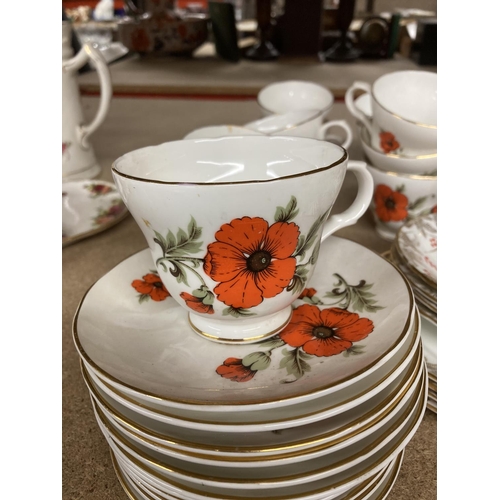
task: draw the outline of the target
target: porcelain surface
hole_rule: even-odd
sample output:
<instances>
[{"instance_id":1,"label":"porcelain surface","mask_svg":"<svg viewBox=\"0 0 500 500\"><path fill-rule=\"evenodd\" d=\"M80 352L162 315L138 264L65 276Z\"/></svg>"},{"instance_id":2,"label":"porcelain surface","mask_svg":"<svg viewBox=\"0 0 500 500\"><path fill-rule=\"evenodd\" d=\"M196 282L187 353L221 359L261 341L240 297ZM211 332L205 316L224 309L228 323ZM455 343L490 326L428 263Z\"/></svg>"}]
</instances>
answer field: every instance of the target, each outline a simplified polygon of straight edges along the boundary
<instances>
[{"instance_id":1,"label":"porcelain surface","mask_svg":"<svg viewBox=\"0 0 500 500\"><path fill-rule=\"evenodd\" d=\"M209 436L210 429L205 429L206 442L212 442L212 446L193 445L174 438L175 432L171 433L172 425L163 426L158 421L155 427L171 435L168 438L147 429L141 425L145 419L140 414L136 418L129 410L130 418L120 417L119 404L91 382L86 381L95 403L96 411L102 414L101 418L130 441L137 443L165 455L196 463L240 468L251 467L265 467L278 464L292 463L321 456L347 447L364 438L384 425L407 403L420 383L423 366L423 355L420 351L411 356L412 362L408 369L402 374L390 396L383 399L374 397L375 401L370 405L359 406L355 411L348 411L333 418L326 418L315 422L316 429L311 423L289 428L285 436L275 439L265 430L253 434L253 450L248 448L248 444L240 433L233 434L232 443L233 452L224 444L230 441L229 436L219 433ZM263 447L259 450L255 449L259 444ZM269 437L266 443L266 433ZM241 443L247 446L237 446Z\"/></svg>"},{"instance_id":2,"label":"porcelain surface","mask_svg":"<svg viewBox=\"0 0 500 500\"><path fill-rule=\"evenodd\" d=\"M374 218L376 231L380 236L389 241L393 241L399 229L405 224L416 217L429 214L437 211L437 176L421 176L400 174L383 171L372 166L367 166L374 180L374 190L370 209Z\"/></svg>"},{"instance_id":3,"label":"porcelain surface","mask_svg":"<svg viewBox=\"0 0 500 500\"><path fill-rule=\"evenodd\" d=\"M350 113L370 131L372 147L384 153L394 152L401 155L412 156L417 156L437 153L437 74L432 72L419 70L405 70L385 74L380 77L372 84L362 81L355 81L346 91L345 102ZM372 112L369 117L355 105L354 98L361 91L366 92L370 96Z\"/></svg>"},{"instance_id":4,"label":"porcelain surface","mask_svg":"<svg viewBox=\"0 0 500 500\"><path fill-rule=\"evenodd\" d=\"M411 269L413 270L425 280L430 280L433 285L437 286L437 213L432 213L411 220L402 226L397 235L396 242L400 254L406 261Z\"/></svg>"},{"instance_id":5,"label":"porcelain surface","mask_svg":"<svg viewBox=\"0 0 500 500\"><path fill-rule=\"evenodd\" d=\"M422 316L422 327L421 334L424 351L424 355L429 373L433 374L437 376L437 326L426 318L425 316Z\"/></svg>"},{"instance_id":6,"label":"porcelain surface","mask_svg":"<svg viewBox=\"0 0 500 500\"><path fill-rule=\"evenodd\" d=\"M319 271L312 277L311 286L294 304L294 314L300 314L311 329L303 331L297 340L294 326L287 335L273 337L256 345L229 345L210 342L191 332L184 310L165 294L158 294L150 253L146 249L125 260L104 276L87 292L80 305L74 320L74 339L80 354L98 372L140 393L163 400L197 406L212 406L231 411L240 411L243 404L247 410L294 404L335 393L385 363L405 339L412 320L413 300L409 283L393 265L359 244L333 236L324 242L318 258ZM312 335L312 329L329 324L325 318L333 312L347 318L346 325L371 329L362 339L346 330L338 340L325 342L318 336Z\"/></svg>"},{"instance_id":7,"label":"porcelain surface","mask_svg":"<svg viewBox=\"0 0 500 500\"><path fill-rule=\"evenodd\" d=\"M374 474L388 464L395 453L402 451L418 426L424 413L427 400L427 377L424 371L422 387L392 421L368 437L346 449L316 459L306 460L299 464L279 465L271 467L238 469L223 467L202 466L165 457L136 445L126 443L98 421L102 431L114 453L130 464L136 470L147 476L160 478L164 487L172 482L185 485L197 490L202 486L205 493L228 493L237 490L252 490L253 494L258 491L265 492L272 498L274 493L283 495L290 487L295 488L294 493L300 493L304 488L308 491L325 481L330 481L330 486L344 491L360 482L359 472L363 469L365 474L371 468ZM168 491L175 494L175 489Z\"/></svg>"},{"instance_id":8,"label":"porcelain surface","mask_svg":"<svg viewBox=\"0 0 500 500\"><path fill-rule=\"evenodd\" d=\"M369 133L365 126L361 124L358 128L358 133L363 151L370 164L379 169L392 172L412 175L437 176L437 154L423 155L415 157L404 156L391 153L384 153L375 149L371 146Z\"/></svg>"},{"instance_id":9,"label":"porcelain surface","mask_svg":"<svg viewBox=\"0 0 500 500\"><path fill-rule=\"evenodd\" d=\"M244 127L233 125L217 125L213 126L209 126L198 128L189 133L183 138L185 140L196 139L216 138L230 136L256 136L263 135L261 132Z\"/></svg>"},{"instance_id":10,"label":"porcelain surface","mask_svg":"<svg viewBox=\"0 0 500 500\"><path fill-rule=\"evenodd\" d=\"M113 178L125 203L144 235L154 259L156 269L170 296L188 312L191 328L202 337L217 342L250 344L271 337L285 328L291 317L291 304L307 286L315 267L320 242L341 228L355 223L368 208L373 182L364 162L348 161L347 152L337 144L301 137L236 136L207 139L173 141L127 153L115 161L112 168ZM344 183L347 170L354 174L358 184L358 194L349 207L341 213L329 213Z\"/></svg>"},{"instance_id":11,"label":"porcelain surface","mask_svg":"<svg viewBox=\"0 0 500 500\"><path fill-rule=\"evenodd\" d=\"M115 225L127 216L128 212L114 184L109 182L98 180L84 180L78 181L66 182L62 184L62 243L63 247L99 233Z\"/></svg>"},{"instance_id":12,"label":"porcelain surface","mask_svg":"<svg viewBox=\"0 0 500 500\"><path fill-rule=\"evenodd\" d=\"M286 113L291 111L318 110L322 112L323 116L329 111L334 102L334 96L327 88L312 82L293 80L271 83L259 91L257 101L265 115Z\"/></svg>"}]
</instances>

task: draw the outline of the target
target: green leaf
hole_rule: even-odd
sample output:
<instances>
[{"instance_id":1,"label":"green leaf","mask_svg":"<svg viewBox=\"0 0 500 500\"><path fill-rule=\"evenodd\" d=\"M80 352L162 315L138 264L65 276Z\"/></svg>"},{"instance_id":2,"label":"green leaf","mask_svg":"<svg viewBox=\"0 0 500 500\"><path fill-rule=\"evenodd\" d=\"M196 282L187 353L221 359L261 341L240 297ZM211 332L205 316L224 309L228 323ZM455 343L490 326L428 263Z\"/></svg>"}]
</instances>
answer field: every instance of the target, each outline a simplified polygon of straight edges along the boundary
<instances>
[{"instance_id":1,"label":"green leaf","mask_svg":"<svg viewBox=\"0 0 500 500\"><path fill-rule=\"evenodd\" d=\"M281 207L282 206L277 207L275 214L275 222L287 222L295 218L299 211L297 208L297 202L296 197L292 196L290 201L285 208Z\"/></svg>"},{"instance_id":2,"label":"green leaf","mask_svg":"<svg viewBox=\"0 0 500 500\"><path fill-rule=\"evenodd\" d=\"M238 318L242 316L252 316L256 314L252 312L247 309L241 308L234 308L230 306L223 310L223 315L230 315L236 318Z\"/></svg>"},{"instance_id":3,"label":"green leaf","mask_svg":"<svg viewBox=\"0 0 500 500\"><path fill-rule=\"evenodd\" d=\"M286 348L282 350L283 357L280 362L280 368L285 368L288 374L293 376L297 379L301 378L305 373L310 371L311 369L310 365L308 364L306 360L312 358L298 348L290 351Z\"/></svg>"},{"instance_id":4,"label":"green leaf","mask_svg":"<svg viewBox=\"0 0 500 500\"><path fill-rule=\"evenodd\" d=\"M141 294L139 297L139 302L140 304L144 302L149 300L150 296L147 294Z\"/></svg>"},{"instance_id":5,"label":"green leaf","mask_svg":"<svg viewBox=\"0 0 500 500\"><path fill-rule=\"evenodd\" d=\"M267 351L270 351L276 348L283 346L285 343L279 336L276 336L269 339L264 340L258 343L259 347Z\"/></svg>"},{"instance_id":6,"label":"green leaf","mask_svg":"<svg viewBox=\"0 0 500 500\"><path fill-rule=\"evenodd\" d=\"M247 367L254 371L262 370L268 368L271 362L271 356L263 352L254 352L249 354L242 359L242 365Z\"/></svg>"}]
</instances>

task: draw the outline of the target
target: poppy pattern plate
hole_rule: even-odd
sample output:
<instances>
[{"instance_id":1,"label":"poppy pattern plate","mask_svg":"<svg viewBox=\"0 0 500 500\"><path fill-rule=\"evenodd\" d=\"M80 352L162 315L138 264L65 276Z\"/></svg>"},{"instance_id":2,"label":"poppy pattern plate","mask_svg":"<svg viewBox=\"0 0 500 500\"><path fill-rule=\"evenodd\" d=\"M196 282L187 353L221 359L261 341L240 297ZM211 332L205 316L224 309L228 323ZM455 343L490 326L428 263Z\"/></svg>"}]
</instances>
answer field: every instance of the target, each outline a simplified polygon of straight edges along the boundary
<instances>
[{"instance_id":1,"label":"poppy pattern plate","mask_svg":"<svg viewBox=\"0 0 500 500\"><path fill-rule=\"evenodd\" d=\"M142 250L120 263L91 287L82 300L75 316L73 333L76 346L81 356L98 372L140 392L167 400L203 405L248 405L257 404L282 405L284 400L307 399L332 392L389 358L402 342L410 327L414 308L413 297L408 282L397 268L377 254L357 243L332 235L322 244L316 269L308 286L294 303L291 322L281 333L260 343L243 345L221 344L204 339L190 329L186 312L171 297L157 275L149 249Z\"/></svg>"}]
</instances>

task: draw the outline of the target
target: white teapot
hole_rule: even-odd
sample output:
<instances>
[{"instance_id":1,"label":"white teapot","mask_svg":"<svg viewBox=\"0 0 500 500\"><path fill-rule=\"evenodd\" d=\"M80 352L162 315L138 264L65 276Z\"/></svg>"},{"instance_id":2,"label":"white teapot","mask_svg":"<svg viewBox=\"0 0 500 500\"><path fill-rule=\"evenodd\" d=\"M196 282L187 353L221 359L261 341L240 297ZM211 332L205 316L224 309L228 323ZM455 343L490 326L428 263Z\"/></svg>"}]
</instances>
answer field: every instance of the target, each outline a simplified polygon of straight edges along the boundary
<instances>
[{"instance_id":1,"label":"white teapot","mask_svg":"<svg viewBox=\"0 0 500 500\"><path fill-rule=\"evenodd\" d=\"M75 56L71 44L72 25L70 21L62 21L62 175L63 181L93 178L101 173L101 168L97 161L92 147L88 140L89 136L102 124L108 112L112 94L111 76L106 62L99 50L89 44L85 44ZM93 120L88 124L84 124L84 119L77 76L77 70L91 60L98 74L101 90L99 108Z\"/></svg>"}]
</instances>

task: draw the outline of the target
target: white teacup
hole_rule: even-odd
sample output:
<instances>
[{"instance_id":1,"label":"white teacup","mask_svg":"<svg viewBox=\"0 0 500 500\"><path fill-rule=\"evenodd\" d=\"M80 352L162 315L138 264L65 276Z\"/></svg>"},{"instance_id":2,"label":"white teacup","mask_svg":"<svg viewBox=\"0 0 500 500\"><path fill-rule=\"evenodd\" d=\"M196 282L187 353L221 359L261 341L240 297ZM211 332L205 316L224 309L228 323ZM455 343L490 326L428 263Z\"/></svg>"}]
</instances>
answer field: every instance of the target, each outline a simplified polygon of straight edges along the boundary
<instances>
[{"instance_id":1,"label":"white teacup","mask_svg":"<svg viewBox=\"0 0 500 500\"><path fill-rule=\"evenodd\" d=\"M296 80L289 80L269 84L259 91L257 101L265 116L273 114L281 114L293 111L300 111L317 110L321 112L321 116L324 117L332 107L334 102L334 96L329 90L321 85L311 82Z\"/></svg>"},{"instance_id":2,"label":"white teacup","mask_svg":"<svg viewBox=\"0 0 500 500\"><path fill-rule=\"evenodd\" d=\"M437 150L437 74L432 72L415 70L406 70L386 74L377 79L372 85L365 82L354 82L347 91L345 97L345 103L351 114L365 126L370 133L373 148L384 153L394 153L407 156L416 156L428 154L435 154ZM371 98L372 117L367 116L355 103L355 98L359 90L368 93Z\"/></svg>"},{"instance_id":3,"label":"white teacup","mask_svg":"<svg viewBox=\"0 0 500 500\"><path fill-rule=\"evenodd\" d=\"M344 120L332 120L322 124L322 112L318 110L298 110L288 112L281 114L273 114L261 119L246 124L245 128L257 131L269 135L304 137L314 138L322 140L326 140L328 131L337 126L343 130L345 137L344 141L340 145L346 149L352 144L352 131L348 123Z\"/></svg>"},{"instance_id":4,"label":"white teacup","mask_svg":"<svg viewBox=\"0 0 500 500\"><path fill-rule=\"evenodd\" d=\"M373 180L364 162L348 162L348 154L342 147L329 142L296 137L242 136L170 142L133 151L117 159L112 166L113 179L125 203L147 240L159 275L169 293L189 314L190 323L194 331L208 339L220 342L252 343L276 334L287 325L291 315L291 304L306 286L314 270L321 241L341 228L355 223L367 210L373 193ZM340 214L331 215L330 211L341 189L347 169L354 173L358 182L358 193L352 204Z\"/></svg>"},{"instance_id":5,"label":"white teacup","mask_svg":"<svg viewBox=\"0 0 500 500\"><path fill-rule=\"evenodd\" d=\"M399 229L408 221L422 215L437 212L437 176L415 175L404 174L386 171L367 165L368 169L374 180L374 186L373 197L370 210L374 218L376 232L384 239L388 241L393 241Z\"/></svg>"}]
</instances>

